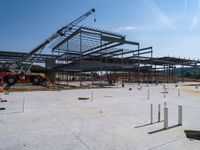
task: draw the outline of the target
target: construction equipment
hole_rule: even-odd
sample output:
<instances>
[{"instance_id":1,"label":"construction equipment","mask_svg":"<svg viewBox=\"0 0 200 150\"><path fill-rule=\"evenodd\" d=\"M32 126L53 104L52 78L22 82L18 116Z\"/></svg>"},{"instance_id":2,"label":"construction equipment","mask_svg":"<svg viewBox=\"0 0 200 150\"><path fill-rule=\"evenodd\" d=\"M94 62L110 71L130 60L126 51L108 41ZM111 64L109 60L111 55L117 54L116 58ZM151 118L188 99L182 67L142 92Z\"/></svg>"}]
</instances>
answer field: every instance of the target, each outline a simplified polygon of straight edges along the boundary
<instances>
[{"instance_id":1,"label":"construction equipment","mask_svg":"<svg viewBox=\"0 0 200 150\"><path fill-rule=\"evenodd\" d=\"M65 26L60 29L55 33L43 42L37 46L32 50L21 58L21 59L17 61L9 67L9 71L8 72L2 71L4 72L0 72L0 82L2 83L6 83L9 85L13 85L17 82L23 83L27 83L32 82L30 83L38 85L48 80L39 75L32 75L30 71L31 67L32 67L33 63L35 63L38 57L46 46L54 40L61 36L65 36L65 34L69 31L75 26L89 16L95 12L95 9L91 9L91 10L81 16L72 22ZM21 66L22 66L22 64L33 56L33 55L35 56L27 71L23 71L18 68ZM93 20L96 21L96 19Z\"/></svg>"}]
</instances>

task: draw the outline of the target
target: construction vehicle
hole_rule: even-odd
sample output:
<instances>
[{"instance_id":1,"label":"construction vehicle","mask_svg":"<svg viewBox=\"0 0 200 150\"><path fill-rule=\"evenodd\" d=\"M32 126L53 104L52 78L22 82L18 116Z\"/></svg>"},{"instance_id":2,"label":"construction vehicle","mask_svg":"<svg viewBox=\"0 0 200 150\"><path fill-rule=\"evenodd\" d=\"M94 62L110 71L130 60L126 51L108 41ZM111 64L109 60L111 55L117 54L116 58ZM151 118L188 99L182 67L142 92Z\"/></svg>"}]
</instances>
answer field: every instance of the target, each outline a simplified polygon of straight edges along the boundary
<instances>
[{"instance_id":1,"label":"construction vehicle","mask_svg":"<svg viewBox=\"0 0 200 150\"><path fill-rule=\"evenodd\" d=\"M94 13L95 13L95 9L91 9L91 10L81 16L72 22L65 26L60 29L55 33L47 39L32 50L21 58L21 59L17 61L13 64L10 66L8 71L1 71L0 74L0 83L3 84L5 83L10 86L15 84L16 83L31 83L34 85L39 85L42 83L46 82L47 80L46 78L41 76L42 75L35 75L31 74L31 68L36 61L38 57L46 46L51 42L59 37L63 36L75 26L89 16ZM23 70L19 69L24 63L25 62L33 56L33 55L35 56L32 63L31 63L29 67L26 71L21 71ZM96 22L96 20L94 17L94 22Z\"/></svg>"}]
</instances>

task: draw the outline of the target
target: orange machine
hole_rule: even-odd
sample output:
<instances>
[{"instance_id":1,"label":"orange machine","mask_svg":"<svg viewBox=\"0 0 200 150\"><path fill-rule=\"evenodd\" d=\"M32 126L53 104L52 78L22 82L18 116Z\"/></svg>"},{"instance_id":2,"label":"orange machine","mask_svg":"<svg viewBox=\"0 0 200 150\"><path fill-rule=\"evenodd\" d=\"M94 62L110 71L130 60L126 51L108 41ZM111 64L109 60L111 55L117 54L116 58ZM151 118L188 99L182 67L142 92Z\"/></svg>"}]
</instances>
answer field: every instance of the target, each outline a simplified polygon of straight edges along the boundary
<instances>
[{"instance_id":1,"label":"orange machine","mask_svg":"<svg viewBox=\"0 0 200 150\"><path fill-rule=\"evenodd\" d=\"M10 72L0 72L0 82L1 84L5 83L11 86L12 85L14 85L16 83L32 83L34 85L40 85L48 80L44 77L40 75L35 75L29 74L19 73L21 74Z\"/></svg>"}]
</instances>

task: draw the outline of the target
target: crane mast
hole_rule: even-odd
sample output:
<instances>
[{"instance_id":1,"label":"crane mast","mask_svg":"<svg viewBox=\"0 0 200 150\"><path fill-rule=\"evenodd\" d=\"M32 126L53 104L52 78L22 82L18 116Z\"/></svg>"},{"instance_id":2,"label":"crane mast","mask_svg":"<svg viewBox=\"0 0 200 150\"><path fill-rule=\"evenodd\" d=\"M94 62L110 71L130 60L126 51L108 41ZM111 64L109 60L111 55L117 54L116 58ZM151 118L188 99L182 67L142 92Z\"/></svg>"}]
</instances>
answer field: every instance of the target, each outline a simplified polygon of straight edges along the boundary
<instances>
[{"instance_id":1,"label":"crane mast","mask_svg":"<svg viewBox=\"0 0 200 150\"><path fill-rule=\"evenodd\" d=\"M78 18L73 21L67 25L63 27L60 29L47 39L41 43L33 49L28 53L21 58L20 60L15 62L10 68L11 70L15 72L17 68L23 64L23 62L24 62L30 58L32 56L38 52L41 53L41 52L45 47L47 45L51 42L57 38L61 36L64 36L66 32L68 32L70 30L79 23L89 16L95 12L95 9L94 8L92 9ZM94 21L96 21L95 18Z\"/></svg>"}]
</instances>

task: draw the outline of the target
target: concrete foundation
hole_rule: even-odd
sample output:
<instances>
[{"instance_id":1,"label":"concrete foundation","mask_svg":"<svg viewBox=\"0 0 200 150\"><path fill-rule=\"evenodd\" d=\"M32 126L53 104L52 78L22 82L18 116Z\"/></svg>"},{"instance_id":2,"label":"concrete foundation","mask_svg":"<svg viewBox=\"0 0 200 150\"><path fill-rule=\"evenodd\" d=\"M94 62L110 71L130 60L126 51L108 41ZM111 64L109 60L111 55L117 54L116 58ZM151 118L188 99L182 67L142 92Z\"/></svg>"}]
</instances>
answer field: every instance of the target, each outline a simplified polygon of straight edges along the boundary
<instances>
[{"instance_id":1,"label":"concrete foundation","mask_svg":"<svg viewBox=\"0 0 200 150\"><path fill-rule=\"evenodd\" d=\"M145 84L141 84L143 90L137 90L137 84L126 84L124 88L114 88L92 89L93 93L93 101L80 101L77 97L91 97L91 90L86 89L57 91L31 92L11 93L8 95L1 94L1 97L9 101L6 103L0 103L0 107L4 107L7 109L0 111L0 150L47 150L51 149L62 150L145 150L149 149L154 150L199 150L200 144L199 140L190 140L186 138L184 130L200 130L200 97L199 92L195 93L191 93L186 86L178 85L181 90L181 97L177 96L174 84L166 84L168 91L167 97L163 98L162 85L155 86L149 85L151 93L151 97L148 101L146 97L147 87ZM153 124L149 124L149 110L150 104L157 106L164 103L166 100L169 111L168 129L163 131L163 115L161 112L161 123L154 122ZM172 127L177 124L178 113L176 108L180 103L183 107L183 117L184 123L182 126ZM153 116L157 118L158 112L153 110ZM151 135L147 132L154 132ZM160 109L163 110L163 104ZM193 87L188 88L193 90ZM132 90L127 90L132 87ZM200 90L195 88L195 91ZM23 99L25 97L25 104Z\"/></svg>"}]
</instances>

